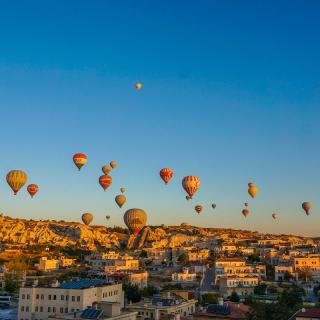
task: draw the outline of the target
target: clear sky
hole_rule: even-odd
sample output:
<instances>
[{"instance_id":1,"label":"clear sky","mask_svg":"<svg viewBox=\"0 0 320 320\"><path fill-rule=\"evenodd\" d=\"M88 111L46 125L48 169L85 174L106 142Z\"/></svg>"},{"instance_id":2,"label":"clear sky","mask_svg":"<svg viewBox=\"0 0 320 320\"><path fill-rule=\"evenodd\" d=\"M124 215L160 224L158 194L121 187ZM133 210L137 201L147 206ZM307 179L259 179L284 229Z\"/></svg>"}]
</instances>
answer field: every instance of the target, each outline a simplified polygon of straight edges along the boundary
<instances>
[{"instance_id":1,"label":"clear sky","mask_svg":"<svg viewBox=\"0 0 320 320\"><path fill-rule=\"evenodd\" d=\"M123 224L122 215L126 208L139 207L148 212L150 224L178 224L186 222L202 226L242 228L267 232L320 235L319 213L320 161L319 143L320 97L320 1L216 1L212 0L186 1L171 0L157 1L144 0L136 1L11 1L0 3L0 130L1 156L0 211L10 216L39 219L62 219L79 221L82 212L93 212L97 224L105 224L105 214L111 214L111 224ZM7 170L21 168L28 173L30 183L38 183L41 189L32 201L24 188L15 198L5 181ZM201 188L192 202L187 202L180 181L186 175L197 175L201 180ZM113 184L105 194L97 182L102 166L111 160L118 161L118 168L112 172ZM250 216L245 220L241 214L244 202L248 201L247 184L252 179L261 191L257 198L249 201ZM83 151L89 158L87 166L79 173L72 162L72 154ZM167 166L174 169L175 176L167 187L159 178L159 169ZM127 187L127 203L121 211L113 201L121 186ZM314 208L311 216L306 217L301 208L302 201L313 201ZM198 217L193 209L195 204L202 204L205 210ZM133 84L139 80L143 85L142 91L136 91ZM275 211L279 213L279 221L273 222L270 214ZM216 211L209 207L213 201L217 203Z\"/></svg>"}]
</instances>

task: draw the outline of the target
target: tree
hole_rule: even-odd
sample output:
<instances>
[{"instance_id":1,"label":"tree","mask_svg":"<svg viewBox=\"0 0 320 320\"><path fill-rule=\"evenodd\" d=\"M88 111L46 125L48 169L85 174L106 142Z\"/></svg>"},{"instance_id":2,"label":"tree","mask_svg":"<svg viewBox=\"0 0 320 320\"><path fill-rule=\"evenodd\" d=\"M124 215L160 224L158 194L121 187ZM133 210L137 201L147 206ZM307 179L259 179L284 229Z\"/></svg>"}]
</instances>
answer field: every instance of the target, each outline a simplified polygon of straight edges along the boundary
<instances>
[{"instance_id":1,"label":"tree","mask_svg":"<svg viewBox=\"0 0 320 320\"><path fill-rule=\"evenodd\" d=\"M215 294L207 293L201 296L201 304L203 305L212 304L216 304L218 303L218 299L219 295Z\"/></svg>"},{"instance_id":2,"label":"tree","mask_svg":"<svg viewBox=\"0 0 320 320\"><path fill-rule=\"evenodd\" d=\"M236 293L238 292L233 291L230 297L230 301L235 302L239 302L240 300L240 298L238 294Z\"/></svg>"},{"instance_id":3,"label":"tree","mask_svg":"<svg viewBox=\"0 0 320 320\"><path fill-rule=\"evenodd\" d=\"M248 262L252 263L256 262L260 262L260 257L258 253L254 253L254 254L249 255L247 259L248 261Z\"/></svg>"},{"instance_id":4,"label":"tree","mask_svg":"<svg viewBox=\"0 0 320 320\"><path fill-rule=\"evenodd\" d=\"M292 275L289 271L285 271L284 276L284 280L286 281L290 281L292 279Z\"/></svg>"},{"instance_id":5,"label":"tree","mask_svg":"<svg viewBox=\"0 0 320 320\"><path fill-rule=\"evenodd\" d=\"M5 274L4 278L5 286L5 291L10 292L8 293L13 293L17 292L20 286L19 285L18 277L16 275L12 274Z\"/></svg>"},{"instance_id":6,"label":"tree","mask_svg":"<svg viewBox=\"0 0 320 320\"><path fill-rule=\"evenodd\" d=\"M254 294L259 295L264 295L266 293L267 285L263 283L258 285L254 288Z\"/></svg>"},{"instance_id":7,"label":"tree","mask_svg":"<svg viewBox=\"0 0 320 320\"><path fill-rule=\"evenodd\" d=\"M133 285L129 283L124 283L123 285L123 289L125 294L125 298L129 301L134 302L132 303L139 302L141 299L141 293L138 286L137 285Z\"/></svg>"},{"instance_id":8,"label":"tree","mask_svg":"<svg viewBox=\"0 0 320 320\"><path fill-rule=\"evenodd\" d=\"M273 281L275 277L275 270L273 266L269 264L267 264L266 267L266 272L267 280Z\"/></svg>"},{"instance_id":9,"label":"tree","mask_svg":"<svg viewBox=\"0 0 320 320\"><path fill-rule=\"evenodd\" d=\"M306 282L306 283L312 279L312 271L310 267L305 267L300 269L299 268L298 274L298 278Z\"/></svg>"},{"instance_id":10,"label":"tree","mask_svg":"<svg viewBox=\"0 0 320 320\"><path fill-rule=\"evenodd\" d=\"M140 254L140 258L147 258L147 252L144 250L142 250Z\"/></svg>"},{"instance_id":11,"label":"tree","mask_svg":"<svg viewBox=\"0 0 320 320\"><path fill-rule=\"evenodd\" d=\"M178 258L178 262L180 262L182 264L186 264L188 261L188 255L186 253L182 253Z\"/></svg>"},{"instance_id":12,"label":"tree","mask_svg":"<svg viewBox=\"0 0 320 320\"><path fill-rule=\"evenodd\" d=\"M144 297L151 297L155 294L158 294L159 292L159 291L155 286L148 284L149 285L141 290L141 295Z\"/></svg>"}]
</instances>

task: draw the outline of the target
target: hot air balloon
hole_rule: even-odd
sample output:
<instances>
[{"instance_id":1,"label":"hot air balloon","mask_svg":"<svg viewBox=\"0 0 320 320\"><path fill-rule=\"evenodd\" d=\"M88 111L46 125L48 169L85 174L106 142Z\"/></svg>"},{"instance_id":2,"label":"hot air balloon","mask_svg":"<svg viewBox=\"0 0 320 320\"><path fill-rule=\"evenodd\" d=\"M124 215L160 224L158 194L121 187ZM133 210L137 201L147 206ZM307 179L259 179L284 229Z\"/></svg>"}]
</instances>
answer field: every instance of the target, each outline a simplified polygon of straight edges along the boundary
<instances>
[{"instance_id":1,"label":"hot air balloon","mask_svg":"<svg viewBox=\"0 0 320 320\"><path fill-rule=\"evenodd\" d=\"M78 153L73 156L73 160L74 164L78 167L79 171L80 171L83 166L87 163L87 156L85 154L81 153Z\"/></svg>"},{"instance_id":2,"label":"hot air balloon","mask_svg":"<svg viewBox=\"0 0 320 320\"><path fill-rule=\"evenodd\" d=\"M123 193L127 190L123 187L121 187L120 190L121 193Z\"/></svg>"},{"instance_id":3,"label":"hot air balloon","mask_svg":"<svg viewBox=\"0 0 320 320\"><path fill-rule=\"evenodd\" d=\"M195 208L194 208L197 213L200 214L203 209L204 208L200 205L196 205Z\"/></svg>"},{"instance_id":4,"label":"hot air balloon","mask_svg":"<svg viewBox=\"0 0 320 320\"><path fill-rule=\"evenodd\" d=\"M160 176L165 183L166 184L168 183L173 176L173 170L169 168L164 168L160 170Z\"/></svg>"},{"instance_id":5,"label":"hot air balloon","mask_svg":"<svg viewBox=\"0 0 320 320\"><path fill-rule=\"evenodd\" d=\"M117 195L115 198L115 201L120 208L124 205L126 201L126 197L122 194L121 195Z\"/></svg>"},{"instance_id":6,"label":"hot air balloon","mask_svg":"<svg viewBox=\"0 0 320 320\"><path fill-rule=\"evenodd\" d=\"M39 189L38 185L34 184L30 184L29 186L28 184L27 190L31 197L32 199L36 193L37 193Z\"/></svg>"},{"instance_id":7,"label":"hot air balloon","mask_svg":"<svg viewBox=\"0 0 320 320\"><path fill-rule=\"evenodd\" d=\"M255 186L253 182L249 182L248 185L249 186L248 191L249 195L253 198L256 196L259 191L259 189Z\"/></svg>"},{"instance_id":8,"label":"hot air balloon","mask_svg":"<svg viewBox=\"0 0 320 320\"><path fill-rule=\"evenodd\" d=\"M245 207L248 207L248 203L246 201L244 204Z\"/></svg>"},{"instance_id":9,"label":"hot air balloon","mask_svg":"<svg viewBox=\"0 0 320 320\"><path fill-rule=\"evenodd\" d=\"M184 189L188 194L190 198L191 199L196 192L200 186L200 180L195 176L185 176L182 181L182 185Z\"/></svg>"},{"instance_id":10,"label":"hot air balloon","mask_svg":"<svg viewBox=\"0 0 320 320\"><path fill-rule=\"evenodd\" d=\"M135 88L136 90L140 90L142 88L142 84L138 82L136 83L135 84Z\"/></svg>"},{"instance_id":11,"label":"hot air balloon","mask_svg":"<svg viewBox=\"0 0 320 320\"><path fill-rule=\"evenodd\" d=\"M312 208L312 203L310 202L303 202L302 205L303 210L305 211L308 216L311 212L310 212Z\"/></svg>"},{"instance_id":12,"label":"hot air balloon","mask_svg":"<svg viewBox=\"0 0 320 320\"><path fill-rule=\"evenodd\" d=\"M102 168L103 173L105 174L109 174L110 173L112 169L110 165L104 165Z\"/></svg>"},{"instance_id":13,"label":"hot air balloon","mask_svg":"<svg viewBox=\"0 0 320 320\"><path fill-rule=\"evenodd\" d=\"M90 213L84 213L82 216L82 220L84 224L88 226L92 221L93 219L93 215Z\"/></svg>"},{"instance_id":14,"label":"hot air balloon","mask_svg":"<svg viewBox=\"0 0 320 320\"><path fill-rule=\"evenodd\" d=\"M100 184L104 190L105 191L112 183L112 177L108 175L102 175L101 177L100 175L99 182Z\"/></svg>"},{"instance_id":15,"label":"hot air balloon","mask_svg":"<svg viewBox=\"0 0 320 320\"><path fill-rule=\"evenodd\" d=\"M278 214L276 213L272 213L272 217L275 221L277 218Z\"/></svg>"},{"instance_id":16,"label":"hot air balloon","mask_svg":"<svg viewBox=\"0 0 320 320\"><path fill-rule=\"evenodd\" d=\"M214 203L212 203L212 208L215 209L216 208L216 204Z\"/></svg>"},{"instance_id":17,"label":"hot air balloon","mask_svg":"<svg viewBox=\"0 0 320 320\"><path fill-rule=\"evenodd\" d=\"M246 217L249 215L249 210L245 209L243 209L242 212L243 216Z\"/></svg>"},{"instance_id":18,"label":"hot air balloon","mask_svg":"<svg viewBox=\"0 0 320 320\"><path fill-rule=\"evenodd\" d=\"M109 220L110 218L109 214L108 216L107 214L106 219Z\"/></svg>"},{"instance_id":19,"label":"hot air balloon","mask_svg":"<svg viewBox=\"0 0 320 320\"><path fill-rule=\"evenodd\" d=\"M114 169L117 167L117 162L115 161L111 161L110 164L111 168Z\"/></svg>"},{"instance_id":20,"label":"hot air balloon","mask_svg":"<svg viewBox=\"0 0 320 320\"><path fill-rule=\"evenodd\" d=\"M6 177L7 182L13 191L15 195L16 195L19 190L24 186L27 181L27 176L25 172L21 170L13 170L9 172Z\"/></svg>"},{"instance_id":21,"label":"hot air balloon","mask_svg":"<svg viewBox=\"0 0 320 320\"><path fill-rule=\"evenodd\" d=\"M135 208L126 211L124 215L124 221L128 228L131 233L132 234L136 236L140 231L146 224L147 219L147 215L144 210Z\"/></svg>"}]
</instances>

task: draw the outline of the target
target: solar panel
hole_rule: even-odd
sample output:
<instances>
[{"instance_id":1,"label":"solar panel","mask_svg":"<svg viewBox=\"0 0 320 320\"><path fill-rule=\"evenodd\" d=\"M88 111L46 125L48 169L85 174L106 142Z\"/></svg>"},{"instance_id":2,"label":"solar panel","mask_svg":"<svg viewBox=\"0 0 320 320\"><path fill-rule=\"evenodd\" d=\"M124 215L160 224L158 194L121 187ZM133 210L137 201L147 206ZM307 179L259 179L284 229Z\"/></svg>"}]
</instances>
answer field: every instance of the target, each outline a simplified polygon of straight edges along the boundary
<instances>
[{"instance_id":1,"label":"solar panel","mask_svg":"<svg viewBox=\"0 0 320 320\"><path fill-rule=\"evenodd\" d=\"M85 310L81 313L80 318L85 319L99 319L103 313L103 311L101 310L91 309L87 309Z\"/></svg>"},{"instance_id":2,"label":"solar panel","mask_svg":"<svg viewBox=\"0 0 320 320\"><path fill-rule=\"evenodd\" d=\"M208 313L219 314L226 315L230 314L230 307L226 306L223 306L214 304L210 304L209 306L208 304L207 311Z\"/></svg>"},{"instance_id":3,"label":"solar panel","mask_svg":"<svg viewBox=\"0 0 320 320\"><path fill-rule=\"evenodd\" d=\"M60 288L65 289L82 289L100 285L104 284L104 280L90 279L88 280L84 280L69 282L62 283L60 286Z\"/></svg>"}]
</instances>

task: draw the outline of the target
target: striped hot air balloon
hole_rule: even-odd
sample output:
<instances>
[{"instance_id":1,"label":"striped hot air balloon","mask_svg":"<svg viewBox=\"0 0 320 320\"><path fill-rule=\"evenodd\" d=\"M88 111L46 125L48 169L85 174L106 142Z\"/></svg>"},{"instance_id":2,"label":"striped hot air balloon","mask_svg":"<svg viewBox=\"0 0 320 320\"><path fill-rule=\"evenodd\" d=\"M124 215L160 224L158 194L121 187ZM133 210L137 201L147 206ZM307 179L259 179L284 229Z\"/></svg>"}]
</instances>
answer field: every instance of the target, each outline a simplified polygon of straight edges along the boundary
<instances>
[{"instance_id":1,"label":"striped hot air balloon","mask_svg":"<svg viewBox=\"0 0 320 320\"><path fill-rule=\"evenodd\" d=\"M128 228L131 234L135 235L135 236L143 229L146 224L147 219L147 215L145 211L141 209L134 208L126 211L124 215L124 221Z\"/></svg>"},{"instance_id":2,"label":"striped hot air balloon","mask_svg":"<svg viewBox=\"0 0 320 320\"><path fill-rule=\"evenodd\" d=\"M199 215L203 209L204 208L200 205L196 205L195 208L195 210Z\"/></svg>"},{"instance_id":3,"label":"striped hot air balloon","mask_svg":"<svg viewBox=\"0 0 320 320\"><path fill-rule=\"evenodd\" d=\"M103 173L105 174L109 174L110 173L112 169L110 165L104 165L102 168Z\"/></svg>"},{"instance_id":4,"label":"striped hot air balloon","mask_svg":"<svg viewBox=\"0 0 320 320\"><path fill-rule=\"evenodd\" d=\"M200 186L200 180L195 176L185 176L182 181L182 185L184 189L187 193L188 194L190 199L192 199L193 196L199 188Z\"/></svg>"},{"instance_id":5,"label":"striped hot air balloon","mask_svg":"<svg viewBox=\"0 0 320 320\"><path fill-rule=\"evenodd\" d=\"M16 195L19 190L24 186L27 181L27 175L24 171L20 170L13 170L9 172L6 177L7 182L13 191L15 195Z\"/></svg>"},{"instance_id":6,"label":"striped hot air balloon","mask_svg":"<svg viewBox=\"0 0 320 320\"><path fill-rule=\"evenodd\" d=\"M121 195L117 195L115 198L115 201L120 208L124 205L126 201L126 197L122 194L119 194Z\"/></svg>"},{"instance_id":7,"label":"striped hot air balloon","mask_svg":"<svg viewBox=\"0 0 320 320\"><path fill-rule=\"evenodd\" d=\"M173 170L169 168L164 168L160 170L160 176L165 183L166 184L168 183L173 176Z\"/></svg>"},{"instance_id":8,"label":"striped hot air balloon","mask_svg":"<svg viewBox=\"0 0 320 320\"><path fill-rule=\"evenodd\" d=\"M104 190L105 191L112 183L112 177L108 175L101 175L99 179L99 183Z\"/></svg>"},{"instance_id":9,"label":"striped hot air balloon","mask_svg":"<svg viewBox=\"0 0 320 320\"><path fill-rule=\"evenodd\" d=\"M76 153L73 157L73 161L75 165L76 165L79 170L80 171L83 166L87 163L87 156L85 154L81 153Z\"/></svg>"},{"instance_id":10,"label":"striped hot air balloon","mask_svg":"<svg viewBox=\"0 0 320 320\"><path fill-rule=\"evenodd\" d=\"M37 193L39 189L38 185L34 184L30 184L29 186L28 184L27 190L31 197L32 199L36 193Z\"/></svg>"},{"instance_id":11,"label":"striped hot air balloon","mask_svg":"<svg viewBox=\"0 0 320 320\"><path fill-rule=\"evenodd\" d=\"M82 220L84 224L88 226L93 220L93 215L90 213L84 213L82 216Z\"/></svg>"}]
</instances>

